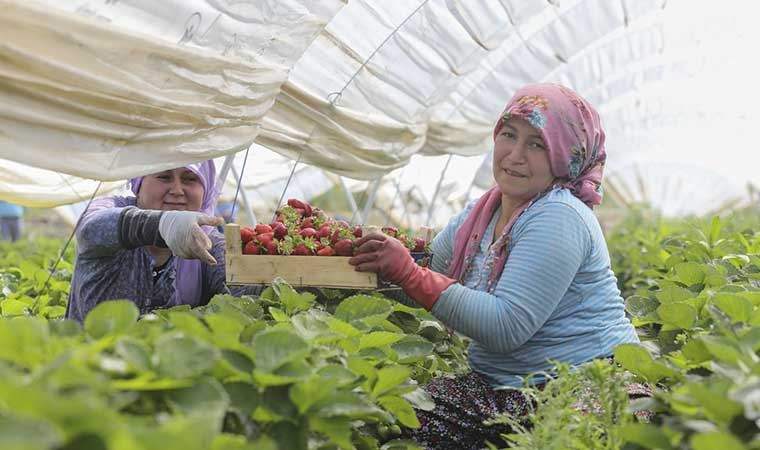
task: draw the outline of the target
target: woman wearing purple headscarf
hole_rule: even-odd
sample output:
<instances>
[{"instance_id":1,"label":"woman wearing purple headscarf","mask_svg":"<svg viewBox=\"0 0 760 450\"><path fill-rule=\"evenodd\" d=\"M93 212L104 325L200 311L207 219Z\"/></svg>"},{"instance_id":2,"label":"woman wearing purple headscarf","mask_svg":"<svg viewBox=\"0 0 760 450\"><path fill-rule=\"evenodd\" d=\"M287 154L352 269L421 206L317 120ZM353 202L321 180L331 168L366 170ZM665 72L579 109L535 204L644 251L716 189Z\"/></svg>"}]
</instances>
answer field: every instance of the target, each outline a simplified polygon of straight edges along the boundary
<instances>
[{"instance_id":1,"label":"woman wearing purple headscarf","mask_svg":"<svg viewBox=\"0 0 760 450\"><path fill-rule=\"evenodd\" d=\"M205 304L215 294L225 292L224 238L214 227L223 221L212 216L218 193L216 189L215 164L210 160L131 179L130 184L135 197L111 196L95 200L83 216L77 231L77 254L66 316L82 322L89 311L102 301L113 299L129 299L137 305L142 314L155 309L184 304L194 306Z\"/></svg>"},{"instance_id":2,"label":"woman wearing purple headscarf","mask_svg":"<svg viewBox=\"0 0 760 450\"><path fill-rule=\"evenodd\" d=\"M472 372L454 379L438 378L426 387L437 403L434 411L417 411L422 428L410 431L412 438L430 448L482 448L485 441L500 442L500 434L509 431L502 426L485 427L483 421L499 413L526 414L526 399L513 388L520 387L528 375L551 371L555 360L575 366L599 358L609 358L618 344L639 342L635 329L626 316L602 232L591 208L601 202L601 180L606 155L604 145L605 137L597 111L574 91L555 84L535 84L520 89L507 104L494 129L493 173L497 185L455 217L433 241L433 270L417 267L401 242L380 233L370 233L358 242L358 252L350 262L360 271L372 271L402 287L407 297L430 311L452 329L472 339L468 354ZM632 395L648 393L644 386L632 386ZM530 382L540 385L547 381L544 375L536 375Z\"/></svg>"}]
</instances>

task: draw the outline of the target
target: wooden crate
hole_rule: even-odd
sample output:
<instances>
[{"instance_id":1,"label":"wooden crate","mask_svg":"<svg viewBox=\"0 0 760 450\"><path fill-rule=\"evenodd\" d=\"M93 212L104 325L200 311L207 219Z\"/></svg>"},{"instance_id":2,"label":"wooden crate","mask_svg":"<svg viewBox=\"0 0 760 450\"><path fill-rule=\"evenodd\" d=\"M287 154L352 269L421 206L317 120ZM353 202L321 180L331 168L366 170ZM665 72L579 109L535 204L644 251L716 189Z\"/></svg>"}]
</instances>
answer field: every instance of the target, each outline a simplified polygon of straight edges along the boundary
<instances>
[{"instance_id":1,"label":"wooden crate","mask_svg":"<svg viewBox=\"0 0 760 450\"><path fill-rule=\"evenodd\" d=\"M233 285L250 284L271 284L272 280L278 277L282 278L294 287L312 286L317 287L361 289L374 289L378 287L378 279L376 273L358 272L348 262L349 257L333 256L328 257L306 256L260 255L243 255L240 233L240 226L236 224L226 224L225 229L226 251L225 259L226 271L226 282Z\"/></svg>"}]
</instances>

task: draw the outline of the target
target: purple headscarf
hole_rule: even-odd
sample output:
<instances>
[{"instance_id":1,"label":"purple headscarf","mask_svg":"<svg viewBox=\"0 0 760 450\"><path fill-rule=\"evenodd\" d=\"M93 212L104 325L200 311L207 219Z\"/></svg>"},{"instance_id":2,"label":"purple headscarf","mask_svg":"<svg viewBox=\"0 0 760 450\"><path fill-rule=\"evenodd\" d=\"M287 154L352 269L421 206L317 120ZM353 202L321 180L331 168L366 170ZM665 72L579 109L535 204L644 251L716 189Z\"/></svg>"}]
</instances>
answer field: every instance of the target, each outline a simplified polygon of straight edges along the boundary
<instances>
[{"instance_id":1,"label":"purple headscarf","mask_svg":"<svg viewBox=\"0 0 760 450\"><path fill-rule=\"evenodd\" d=\"M173 306L184 304L196 306L200 303L202 291L202 264L199 260L176 257L176 274L174 282L174 294L168 305ZM203 162L186 165L185 168L190 170L198 176L204 188L203 198L199 212L209 215L213 215L220 188L216 184L216 170L213 160L208 160ZM130 178L130 186L133 193L138 195L144 176ZM209 233L214 227L203 226L204 232Z\"/></svg>"},{"instance_id":2,"label":"purple headscarf","mask_svg":"<svg viewBox=\"0 0 760 450\"><path fill-rule=\"evenodd\" d=\"M525 120L538 131L546 144L552 173L556 180L554 184L566 187L590 208L601 203L602 195L601 184L606 154L604 145L605 137L598 112L584 99L571 89L555 84L532 84L519 89L511 99L497 122L493 132L494 140L506 121L511 117L518 117ZM495 186L481 197L456 233L454 251L448 274L462 283L465 277L494 211L500 204L502 195L499 186ZM498 250L488 281L487 289L491 291L500 277L508 256L508 244L511 227L523 211L547 190L515 210L503 230L496 230L500 235L496 242Z\"/></svg>"}]
</instances>

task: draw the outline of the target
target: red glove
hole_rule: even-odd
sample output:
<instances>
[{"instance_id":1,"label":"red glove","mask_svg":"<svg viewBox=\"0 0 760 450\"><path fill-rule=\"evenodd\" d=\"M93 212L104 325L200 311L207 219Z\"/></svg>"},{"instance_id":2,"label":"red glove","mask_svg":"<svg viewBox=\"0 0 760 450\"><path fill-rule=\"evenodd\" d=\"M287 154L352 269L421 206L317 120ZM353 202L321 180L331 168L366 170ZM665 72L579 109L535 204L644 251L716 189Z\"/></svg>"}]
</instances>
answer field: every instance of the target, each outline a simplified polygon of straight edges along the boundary
<instances>
[{"instance_id":1,"label":"red glove","mask_svg":"<svg viewBox=\"0 0 760 450\"><path fill-rule=\"evenodd\" d=\"M407 248L398 240L379 232L372 232L359 239L356 243L357 249L354 257L349 259L349 263L355 266L357 271L377 273L381 278L401 287L407 295L429 311L444 290L457 281L441 274L419 266L415 263Z\"/></svg>"}]
</instances>

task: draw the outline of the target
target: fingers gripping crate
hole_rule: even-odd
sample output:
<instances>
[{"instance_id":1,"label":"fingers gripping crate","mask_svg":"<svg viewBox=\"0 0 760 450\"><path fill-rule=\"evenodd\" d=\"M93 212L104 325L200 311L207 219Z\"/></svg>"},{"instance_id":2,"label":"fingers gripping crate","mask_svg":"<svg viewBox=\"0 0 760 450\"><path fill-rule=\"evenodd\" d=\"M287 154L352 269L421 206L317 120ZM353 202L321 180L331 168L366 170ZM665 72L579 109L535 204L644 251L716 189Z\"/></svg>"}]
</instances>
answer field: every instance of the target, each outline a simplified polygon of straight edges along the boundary
<instances>
[{"instance_id":1,"label":"fingers gripping crate","mask_svg":"<svg viewBox=\"0 0 760 450\"><path fill-rule=\"evenodd\" d=\"M239 224L226 224L225 229L226 251L225 261L226 281L230 285L270 284L272 280L278 277L282 278L294 287L316 287L358 289L393 289L398 287L378 278L374 272L357 272L354 267L347 262L351 257L335 256L326 257L287 255L248 255L242 253L242 244ZM432 260L432 254L423 252L412 252L411 255L417 264L428 268ZM432 229L427 229L425 238L428 243L432 237ZM371 226L366 232L374 230Z\"/></svg>"}]
</instances>

